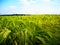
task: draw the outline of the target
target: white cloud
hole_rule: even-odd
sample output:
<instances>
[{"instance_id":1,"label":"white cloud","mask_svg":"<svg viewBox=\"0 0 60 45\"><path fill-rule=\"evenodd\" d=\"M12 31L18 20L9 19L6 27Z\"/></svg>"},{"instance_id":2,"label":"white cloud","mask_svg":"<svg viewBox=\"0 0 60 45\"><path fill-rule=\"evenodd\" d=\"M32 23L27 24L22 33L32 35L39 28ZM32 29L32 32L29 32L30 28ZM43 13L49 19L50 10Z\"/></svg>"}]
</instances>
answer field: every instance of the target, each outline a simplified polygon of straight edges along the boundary
<instances>
[{"instance_id":1,"label":"white cloud","mask_svg":"<svg viewBox=\"0 0 60 45\"><path fill-rule=\"evenodd\" d=\"M9 5L11 6L3 7L5 8L1 10L2 14L11 14L16 13L17 6L13 5Z\"/></svg>"},{"instance_id":2,"label":"white cloud","mask_svg":"<svg viewBox=\"0 0 60 45\"><path fill-rule=\"evenodd\" d=\"M44 13L49 13L50 14L52 13L53 14L53 13L57 13L58 14L60 9L57 8L55 8L50 5L48 5L50 1L51 2L51 0L42 0L43 2L48 2L48 4L46 5L41 6L42 5L36 4L36 0L34 1L33 0L30 0L30 2L28 2L28 0L21 0L22 3L23 5L23 8L21 10L20 13L24 13L25 14L26 13L26 14L29 13L29 14L32 13L32 14L41 14L42 13L44 14ZM34 3L32 4L32 3ZM47 5L48 5L48 6Z\"/></svg>"},{"instance_id":3,"label":"white cloud","mask_svg":"<svg viewBox=\"0 0 60 45\"><path fill-rule=\"evenodd\" d=\"M22 4L27 6L28 4L29 6L29 2L26 0L20 0L20 1Z\"/></svg>"},{"instance_id":4,"label":"white cloud","mask_svg":"<svg viewBox=\"0 0 60 45\"><path fill-rule=\"evenodd\" d=\"M58 13L56 14L60 13L60 9L58 8L53 7L49 5L48 6L46 5L41 6L41 5L36 4L36 2L32 0L30 2L27 0L20 0L20 1L22 5L23 6L11 5L9 6L4 8L1 12L7 14L14 14L12 13L17 14L46 14L49 13L49 14L53 13L51 14L56 13L54 14ZM49 2L50 0L49 1L45 0L43 1ZM22 8L21 9L21 7L22 7Z\"/></svg>"},{"instance_id":5,"label":"white cloud","mask_svg":"<svg viewBox=\"0 0 60 45\"><path fill-rule=\"evenodd\" d=\"M21 0L19 1L23 4L21 5L28 6L35 4L36 6L36 1L38 0Z\"/></svg>"},{"instance_id":6,"label":"white cloud","mask_svg":"<svg viewBox=\"0 0 60 45\"><path fill-rule=\"evenodd\" d=\"M20 13L27 14L59 14L60 10L60 9L47 6L48 7L42 7L34 5L33 6L27 7L22 8L20 12Z\"/></svg>"},{"instance_id":7,"label":"white cloud","mask_svg":"<svg viewBox=\"0 0 60 45\"><path fill-rule=\"evenodd\" d=\"M52 0L41 0L44 2L50 2Z\"/></svg>"}]
</instances>

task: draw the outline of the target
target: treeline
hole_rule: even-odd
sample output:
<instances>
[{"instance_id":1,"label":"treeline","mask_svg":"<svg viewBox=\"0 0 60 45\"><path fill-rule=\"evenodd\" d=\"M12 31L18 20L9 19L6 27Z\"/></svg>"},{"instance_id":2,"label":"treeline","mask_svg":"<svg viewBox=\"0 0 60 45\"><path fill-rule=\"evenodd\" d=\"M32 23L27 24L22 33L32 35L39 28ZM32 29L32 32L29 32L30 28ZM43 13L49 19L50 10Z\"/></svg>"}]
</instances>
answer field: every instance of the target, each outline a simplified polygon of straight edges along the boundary
<instances>
[{"instance_id":1,"label":"treeline","mask_svg":"<svg viewBox=\"0 0 60 45\"><path fill-rule=\"evenodd\" d=\"M2 14L4 15L0 15L1 16L28 16L32 14Z\"/></svg>"}]
</instances>

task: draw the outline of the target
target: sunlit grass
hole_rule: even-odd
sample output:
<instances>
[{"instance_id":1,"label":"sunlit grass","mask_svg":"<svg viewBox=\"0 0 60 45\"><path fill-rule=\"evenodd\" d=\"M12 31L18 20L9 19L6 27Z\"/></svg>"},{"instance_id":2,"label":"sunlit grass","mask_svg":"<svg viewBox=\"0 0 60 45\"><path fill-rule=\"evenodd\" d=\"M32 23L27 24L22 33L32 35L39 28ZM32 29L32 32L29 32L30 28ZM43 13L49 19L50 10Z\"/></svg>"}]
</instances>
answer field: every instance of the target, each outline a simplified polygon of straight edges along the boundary
<instances>
[{"instance_id":1,"label":"sunlit grass","mask_svg":"<svg viewBox=\"0 0 60 45\"><path fill-rule=\"evenodd\" d=\"M0 16L0 45L59 45L60 43L60 16L58 15L47 15L43 16L45 15L39 15L41 16L37 15L39 16L35 15L37 16L33 15L34 16L30 15L32 16Z\"/></svg>"}]
</instances>

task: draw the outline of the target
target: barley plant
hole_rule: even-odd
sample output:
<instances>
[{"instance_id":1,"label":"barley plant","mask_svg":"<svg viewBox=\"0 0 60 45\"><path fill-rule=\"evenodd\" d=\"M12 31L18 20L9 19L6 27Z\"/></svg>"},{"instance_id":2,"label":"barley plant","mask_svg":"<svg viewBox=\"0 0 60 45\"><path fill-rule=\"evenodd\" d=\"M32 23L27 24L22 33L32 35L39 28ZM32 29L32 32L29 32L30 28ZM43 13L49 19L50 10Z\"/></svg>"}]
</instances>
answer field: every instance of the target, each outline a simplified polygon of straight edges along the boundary
<instances>
[{"instance_id":1,"label":"barley plant","mask_svg":"<svg viewBox=\"0 0 60 45\"><path fill-rule=\"evenodd\" d=\"M0 16L0 45L60 45L60 16L58 15L31 15L27 16Z\"/></svg>"}]
</instances>

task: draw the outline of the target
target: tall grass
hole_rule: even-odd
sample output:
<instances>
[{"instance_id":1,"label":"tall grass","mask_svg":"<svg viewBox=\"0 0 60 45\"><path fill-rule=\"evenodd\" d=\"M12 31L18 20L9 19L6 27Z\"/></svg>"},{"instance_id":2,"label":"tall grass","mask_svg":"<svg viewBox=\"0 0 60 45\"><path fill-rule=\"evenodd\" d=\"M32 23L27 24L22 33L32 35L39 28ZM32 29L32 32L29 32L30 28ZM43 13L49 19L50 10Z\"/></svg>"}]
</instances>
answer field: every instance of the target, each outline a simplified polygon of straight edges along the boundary
<instances>
[{"instance_id":1,"label":"tall grass","mask_svg":"<svg viewBox=\"0 0 60 45\"><path fill-rule=\"evenodd\" d=\"M0 16L0 45L60 45L60 16L58 15L44 15L46 16L42 15L41 16L37 15L39 16Z\"/></svg>"}]
</instances>

